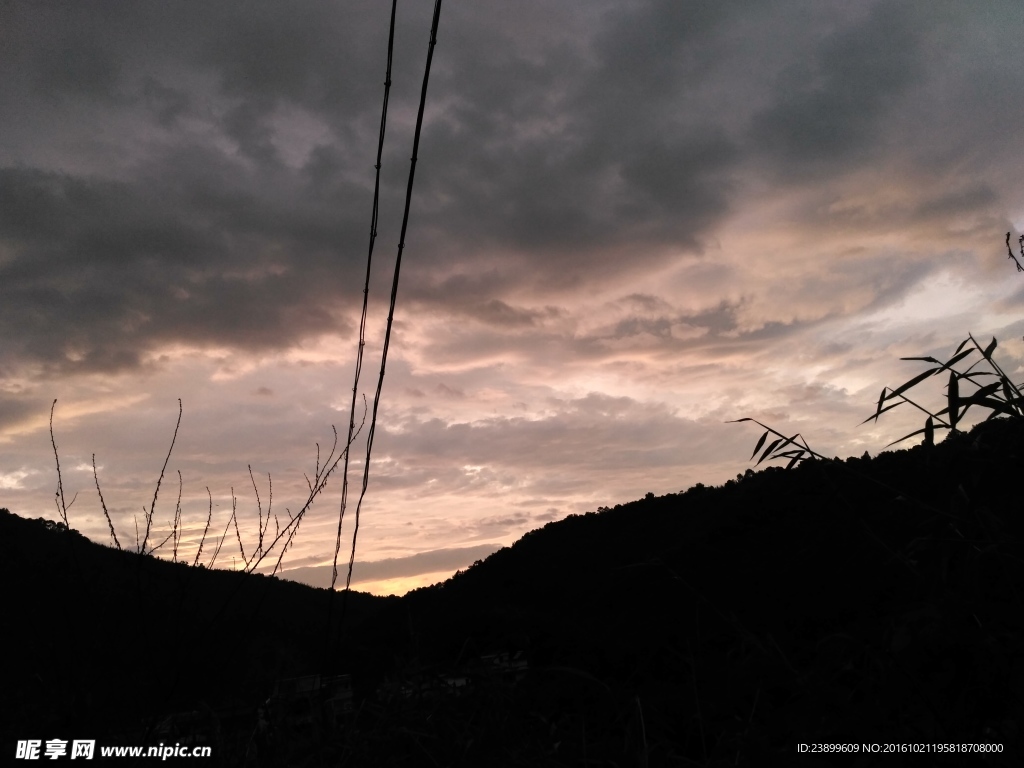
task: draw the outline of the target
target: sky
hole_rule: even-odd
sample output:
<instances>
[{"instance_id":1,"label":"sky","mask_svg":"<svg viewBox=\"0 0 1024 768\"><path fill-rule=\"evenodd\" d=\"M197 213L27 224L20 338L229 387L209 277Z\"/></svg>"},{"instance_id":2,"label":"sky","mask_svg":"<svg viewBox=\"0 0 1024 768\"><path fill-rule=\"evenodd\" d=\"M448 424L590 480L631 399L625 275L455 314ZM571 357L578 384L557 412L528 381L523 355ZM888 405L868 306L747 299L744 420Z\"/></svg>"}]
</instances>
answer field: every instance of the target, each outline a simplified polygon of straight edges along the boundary
<instances>
[{"instance_id":1,"label":"sky","mask_svg":"<svg viewBox=\"0 0 1024 768\"><path fill-rule=\"evenodd\" d=\"M716 486L745 471L760 429L727 421L747 416L803 438L822 455L872 455L922 423L919 414L898 410L864 426L884 385L896 386L923 369L903 356L948 357L967 334L1000 340L996 357L1016 381L1024 377L1024 278L1008 258L1004 235L1024 229L1024 7L1018 2L753 2L445 0L433 59L394 324L358 536L353 588L387 595L434 583L552 520L702 483ZM122 547L137 546L182 406L181 423L154 508L151 539L168 535L181 492L181 559L192 560L212 508L202 560L208 564L235 507L240 534L227 536L215 566L237 568L255 549L268 504L282 526L308 500L308 482L348 424L370 225L390 12L387 2L113 0L99 3L0 1L0 505L22 516L58 519L50 410L70 524L97 542L111 543L92 468ZM376 386L433 3L399 2L358 421ZM283 561L284 577L329 585L341 496L340 467L308 510ZM339 561L347 566L370 417L352 448L350 485ZM942 381L915 389L927 406L942 407Z\"/></svg>"}]
</instances>

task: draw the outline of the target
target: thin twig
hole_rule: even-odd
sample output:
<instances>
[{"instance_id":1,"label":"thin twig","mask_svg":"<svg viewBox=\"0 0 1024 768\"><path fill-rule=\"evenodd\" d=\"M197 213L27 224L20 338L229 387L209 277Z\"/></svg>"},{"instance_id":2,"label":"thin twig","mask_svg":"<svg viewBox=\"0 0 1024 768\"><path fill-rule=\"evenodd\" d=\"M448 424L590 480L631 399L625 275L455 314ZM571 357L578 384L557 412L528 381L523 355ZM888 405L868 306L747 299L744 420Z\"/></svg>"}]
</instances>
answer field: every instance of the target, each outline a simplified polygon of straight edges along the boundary
<instances>
[{"instance_id":1,"label":"thin twig","mask_svg":"<svg viewBox=\"0 0 1024 768\"><path fill-rule=\"evenodd\" d=\"M220 552L233 518L233 514L231 519L230 517L215 550L210 563L208 567L212 569Z\"/></svg>"},{"instance_id":2,"label":"thin twig","mask_svg":"<svg viewBox=\"0 0 1024 768\"><path fill-rule=\"evenodd\" d=\"M1024 272L1024 267L1014 254L1010 246L1011 232L1006 232L1006 245L1010 259L1013 260L1016 265L1018 272ZM1021 256L1024 257L1024 234L1019 239L1019 241Z\"/></svg>"},{"instance_id":3,"label":"thin twig","mask_svg":"<svg viewBox=\"0 0 1024 768\"><path fill-rule=\"evenodd\" d=\"M144 550L149 537L155 505L164 474L172 451L176 440L182 417L182 402L179 397L179 414L171 444L156 485L154 495L149 512L146 518L146 531L139 552L145 554Z\"/></svg>"},{"instance_id":4,"label":"thin twig","mask_svg":"<svg viewBox=\"0 0 1024 768\"><path fill-rule=\"evenodd\" d=\"M212 495L207 485L206 489L208 492L209 504L208 517L204 531L199 543L193 564L193 568L198 564L209 528L212 518Z\"/></svg>"},{"instance_id":5,"label":"thin twig","mask_svg":"<svg viewBox=\"0 0 1024 768\"><path fill-rule=\"evenodd\" d=\"M244 550L237 521L237 500L231 487L232 503L232 513L231 520L234 524L237 539L239 546L241 557L247 569L248 563Z\"/></svg>"},{"instance_id":6,"label":"thin twig","mask_svg":"<svg viewBox=\"0 0 1024 768\"><path fill-rule=\"evenodd\" d=\"M257 552L262 552L263 548L264 526L262 507L257 486L254 478L250 464L248 469L256 497L258 508L259 517L258 526L258 537ZM269 525L270 516L268 511L267 521L267 525Z\"/></svg>"},{"instance_id":7,"label":"thin twig","mask_svg":"<svg viewBox=\"0 0 1024 768\"><path fill-rule=\"evenodd\" d=\"M67 510L70 505L65 505L63 490L62 477L59 462L59 457L53 431L53 413L58 399L54 399L51 409L50 418L50 430L51 442L54 451L58 478L58 488L55 497L55 501L59 497L58 511L63 521L66 528L70 529L67 514Z\"/></svg>"},{"instance_id":8,"label":"thin twig","mask_svg":"<svg viewBox=\"0 0 1024 768\"><path fill-rule=\"evenodd\" d=\"M181 519L181 499L183 484L182 476L179 469L177 473L179 477L179 491L175 511L175 515L173 527L174 541L172 551L172 560L177 563L177 553L181 535L180 531Z\"/></svg>"},{"instance_id":9,"label":"thin twig","mask_svg":"<svg viewBox=\"0 0 1024 768\"><path fill-rule=\"evenodd\" d=\"M92 463L94 474L94 479L103 511L109 527L112 538L118 550L121 551L121 546L117 538L114 527L103 497L98 480L98 476L95 458L95 454L92 454Z\"/></svg>"}]
</instances>

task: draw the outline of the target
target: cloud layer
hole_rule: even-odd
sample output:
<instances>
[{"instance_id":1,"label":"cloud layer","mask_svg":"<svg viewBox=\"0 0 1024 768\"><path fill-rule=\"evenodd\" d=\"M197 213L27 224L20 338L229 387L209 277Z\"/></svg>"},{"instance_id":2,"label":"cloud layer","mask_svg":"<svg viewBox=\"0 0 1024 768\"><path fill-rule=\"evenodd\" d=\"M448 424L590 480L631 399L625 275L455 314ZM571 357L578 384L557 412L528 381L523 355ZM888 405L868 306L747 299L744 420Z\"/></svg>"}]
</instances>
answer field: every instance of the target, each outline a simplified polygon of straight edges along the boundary
<instances>
[{"instance_id":1,"label":"cloud layer","mask_svg":"<svg viewBox=\"0 0 1024 768\"><path fill-rule=\"evenodd\" d=\"M627 3L482 2L444 6L428 98L396 319L358 548L367 583L401 578L403 589L570 512L725 479L742 470L756 434L723 421L747 415L803 432L824 453L872 452L917 424L912 415L857 429L881 389L915 373L899 356L949 353L968 332L999 337L1005 369L1022 365L1021 279L1007 262L1002 236L1024 225L1022 114L1024 81L1017 53L1024 22L1015 4L782 2L697 5L639 0ZM71 4L9 3L0 10L0 484L0 503L21 514L53 516L54 470L47 424L53 398L65 485L81 490L71 520L95 539L107 535L92 477L92 453L117 527L128 532L149 501L182 397L186 412L169 471L181 469L184 517L201 532L211 496L222 529L232 490L256 513L247 464L261 480L270 472L281 507L301 508L306 475L347 420L367 251L387 38L387 9L370 2L338 4L307 0L297 3L112 2L99 9ZM372 397L400 222L431 8L399 7L362 390ZM310 512L291 556L308 578L333 557L340 479ZM163 486L159 507L169 519L176 489Z\"/></svg>"}]
</instances>

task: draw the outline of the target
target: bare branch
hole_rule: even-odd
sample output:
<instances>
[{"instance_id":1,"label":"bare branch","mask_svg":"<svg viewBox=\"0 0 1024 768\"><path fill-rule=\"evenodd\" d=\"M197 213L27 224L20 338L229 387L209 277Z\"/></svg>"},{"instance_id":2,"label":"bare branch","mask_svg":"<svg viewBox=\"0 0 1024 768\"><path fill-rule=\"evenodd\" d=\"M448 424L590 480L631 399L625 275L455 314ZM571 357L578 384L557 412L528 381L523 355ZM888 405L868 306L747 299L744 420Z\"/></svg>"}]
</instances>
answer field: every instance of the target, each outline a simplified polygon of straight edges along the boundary
<instances>
[{"instance_id":1,"label":"bare branch","mask_svg":"<svg viewBox=\"0 0 1024 768\"><path fill-rule=\"evenodd\" d=\"M237 519L237 501L232 487L231 491L232 497L232 513L231 520L234 524L236 534L236 538L238 542L241 557L246 566L248 566L248 561L245 554L240 535Z\"/></svg>"},{"instance_id":2,"label":"bare branch","mask_svg":"<svg viewBox=\"0 0 1024 768\"><path fill-rule=\"evenodd\" d=\"M198 546L197 552L193 564L193 568L197 565L199 561L212 518L212 496L207 485L209 505L208 517L204 531Z\"/></svg>"},{"instance_id":3,"label":"bare branch","mask_svg":"<svg viewBox=\"0 0 1024 768\"><path fill-rule=\"evenodd\" d=\"M151 528L152 520L159 491L168 462L176 440L182 417L182 402L179 397L179 414L171 444L160 474L158 479L150 509L146 519L146 528L145 535L142 541L140 552L143 551L148 540Z\"/></svg>"},{"instance_id":4,"label":"bare branch","mask_svg":"<svg viewBox=\"0 0 1024 768\"><path fill-rule=\"evenodd\" d=\"M65 504L59 458L53 430L53 413L58 399L54 399L51 409L50 418L50 430L51 442L55 456L58 478L58 487L55 496L55 500L59 498L58 509L59 513L66 527L70 528L68 521L67 513L68 505Z\"/></svg>"},{"instance_id":5,"label":"bare branch","mask_svg":"<svg viewBox=\"0 0 1024 768\"><path fill-rule=\"evenodd\" d=\"M1014 254L1010 246L1011 232L1006 232L1006 245L1010 259L1014 261L1018 272L1024 272L1024 267ZM1024 259L1024 234L1018 239L1021 255Z\"/></svg>"},{"instance_id":6,"label":"bare branch","mask_svg":"<svg viewBox=\"0 0 1024 768\"><path fill-rule=\"evenodd\" d=\"M181 508L181 499L183 484L182 476L179 469L177 473L179 477L179 491L176 506L173 527L174 542L172 552L172 561L177 562L178 545L180 540Z\"/></svg>"},{"instance_id":7,"label":"bare branch","mask_svg":"<svg viewBox=\"0 0 1024 768\"><path fill-rule=\"evenodd\" d=\"M118 550L121 551L121 546L117 538L114 527L101 492L98 480L98 476L95 459L95 454L92 454L92 463L94 474L94 479L103 511L109 527L112 538Z\"/></svg>"}]
</instances>

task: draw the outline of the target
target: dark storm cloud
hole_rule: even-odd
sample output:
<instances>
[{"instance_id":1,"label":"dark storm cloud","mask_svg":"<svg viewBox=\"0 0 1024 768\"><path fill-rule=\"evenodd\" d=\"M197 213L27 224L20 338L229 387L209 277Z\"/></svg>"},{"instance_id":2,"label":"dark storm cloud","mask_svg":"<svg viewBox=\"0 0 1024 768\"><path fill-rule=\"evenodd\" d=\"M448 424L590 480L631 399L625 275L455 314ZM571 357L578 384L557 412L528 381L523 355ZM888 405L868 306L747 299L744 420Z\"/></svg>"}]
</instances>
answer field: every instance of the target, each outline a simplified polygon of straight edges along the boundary
<instances>
[{"instance_id":1,"label":"dark storm cloud","mask_svg":"<svg viewBox=\"0 0 1024 768\"><path fill-rule=\"evenodd\" d=\"M231 168L225 167L219 184L207 173L215 158L204 167L196 152L185 151L175 166L177 177L162 180L157 172L147 174L146 184L107 181L27 169L0 169L0 228L5 256L0 265L0 316L6 353L63 369L108 370L137 365L141 354L161 342L185 341L200 344L226 344L253 350L283 348L306 336L347 330L349 324L333 310L347 278L354 273L330 244L352 238L346 222L317 217L316 201L310 201L310 208L260 195L258 191L231 186Z\"/></svg>"},{"instance_id":2,"label":"dark storm cloud","mask_svg":"<svg viewBox=\"0 0 1024 768\"><path fill-rule=\"evenodd\" d=\"M0 178L0 342L8 360L43 362L50 370L114 370L138 366L146 351L166 342L268 350L284 348L308 336L349 330L343 315L365 252L371 174L351 175L353 145L333 146L330 133L311 146L303 169L287 167L272 121L282 104L304 104L328 114L342 113L348 122L337 132L350 138L363 110L376 111L379 105L352 101L352 94L369 84L354 56L378 41L365 30L367 14L351 16L329 3L307 3L292 9L257 4L184 7L175 4L111 3L103 11L73 6L5 6L0 100L10 131Z\"/></svg>"},{"instance_id":3,"label":"dark storm cloud","mask_svg":"<svg viewBox=\"0 0 1024 768\"><path fill-rule=\"evenodd\" d=\"M744 12L745 3L687 4L664 0L614 7L606 14L604 27L595 36L593 49L603 54L597 86L618 98L624 98L633 103L656 100L660 97L671 96L682 77L699 75L711 66L714 58L721 54L716 33L729 18Z\"/></svg>"},{"instance_id":4,"label":"dark storm cloud","mask_svg":"<svg viewBox=\"0 0 1024 768\"><path fill-rule=\"evenodd\" d=\"M119 79L121 66L119 46L115 41L126 34L125 20L116 4L105 4L85 12L71 4L37 4L5 3L0 13L0 41L4 52L0 60L8 74L6 86L0 86L0 92L18 85L32 90L44 99L53 100L64 98L94 99L108 104L120 102ZM54 35L53 30L60 30L60 34Z\"/></svg>"},{"instance_id":5,"label":"dark storm cloud","mask_svg":"<svg viewBox=\"0 0 1024 768\"><path fill-rule=\"evenodd\" d=\"M382 77L366 78L367 53L378 50L381 34L386 42L388 16L377 13L378 3L350 1L342 6L323 0L307 0L284 8L275 3L234 0L212 4L142 0L135 2L112 2L93 7L65 3L4 4L6 60L42 94L90 97L101 94L120 99L127 94L134 69L157 67L172 75L190 68L215 74L227 94L262 100L285 98L309 105L340 104L356 89L368 87Z\"/></svg>"},{"instance_id":6,"label":"dark storm cloud","mask_svg":"<svg viewBox=\"0 0 1024 768\"><path fill-rule=\"evenodd\" d=\"M773 105L753 117L750 130L753 142L769 156L773 165L784 178L795 178L829 174L867 160L878 148L876 141L886 111L898 106L900 99L921 77L917 53L917 36L908 6L892 3L878 3L865 20L849 28L840 28L829 34L810 58L793 63L777 76Z\"/></svg>"},{"instance_id":7,"label":"dark storm cloud","mask_svg":"<svg viewBox=\"0 0 1024 768\"><path fill-rule=\"evenodd\" d=\"M664 262L666 249L700 251L704 236L725 216L738 149L708 118L685 114L686 85L693 59L705 56L702 33L716 22L717 13L676 12L674 4L658 4L653 10L641 5L628 12L572 18L569 26L544 29L546 37L561 36L538 53L536 44L521 53L502 38L501 27L456 28L448 34L456 38L443 56L450 63L436 92L445 109L428 126L423 144L431 149L422 162L424 207L446 222L450 246L460 255L479 254L477 269L498 269L500 287L519 285L542 291L609 279L623 271ZM629 262L623 261L622 247L629 247Z\"/></svg>"},{"instance_id":8,"label":"dark storm cloud","mask_svg":"<svg viewBox=\"0 0 1024 768\"><path fill-rule=\"evenodd\" d=\"M965 189L950 191L941 191L934 196L924 200L915 207L913 211L914 217L924 221L945 219L952 215L984 211L988 209L999 200L999 194L988 183L978 182Z\"/></svg>"},{"instance_id":9,"label":"dark storm cloud","mask_svg":"<svg viewBox=\"0 0 1024 768\"><path fill-rule=\"evenodd\" d=\"M925 7L880 2L851 9L842 3L696 4L654 1L603 5L477 3L446 8L432 76L401 297L434 319L459 318L490 329L471 338L457 329L437 349L447 356L481 353L499 331L507 344L556 349L559 337L581 358L599 356L617 341L644 336L668 339L672 324L721 335L737 329L734 309L704 319L684 310L626 317L578 335L549 328L571 317L563 297L662 267L684 254L701 259L756 169L768 168L776 179L837 178L860 163L886 163L905 124L922 133L915 146L939 146L944 122L893 121L928 83L953 81L963 61L994 94L1011 71L993 73L994 54L966 56L946 28L963 28L974 51L1008 5L988 20L944 3ZM387 31L386 6L308 0L298 3L107 3L99 10L79 4L6 4L0 31L0 95L5 141L0 143L0 346L6 357L62 370L111 370L139 365L148 352L168 343L273 351L325 332L343 332L361 283ZM426 47L427 4L399 12L389 135L384 161L380 249L393 247L408 164L410 128ZM987 209L1002 192L970 181L932 192L930 200L888 207L889 225ZM819 199L806 218L856 224L879 215L855 206L825 211ZM955 124L969 125L976 115L957 113Z\"/></svg>"},{"instance_id":10,"label":"dark storm cloud","mask_svg":"<svg viewBox=\"0 0 1024 768\"><path fill-rule=\"evenodd\" d=\"M5 393L0 393L0 430L21 424L34 416L38 415L39 404L37 399L27 396L23 393Z\"/></svg>"},{"instance_id":11,"label":"dark storm cloud","mask_svg":"<svg viewBox=\"0 0 1024 768\"><path fill-rule=\"evenodd\" d=\"M154 114L159 125L165 129L171 129L179 118L188 114L191 106L191 100L188 93L162 83L150 76L144 76L141 82L141 95L146 108Z\"/></svg>"}]
</instances>

